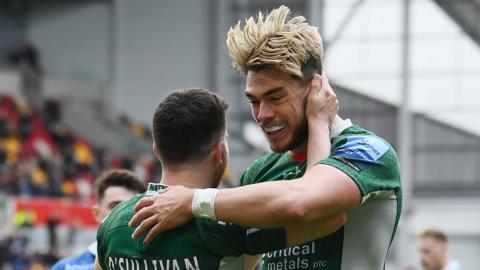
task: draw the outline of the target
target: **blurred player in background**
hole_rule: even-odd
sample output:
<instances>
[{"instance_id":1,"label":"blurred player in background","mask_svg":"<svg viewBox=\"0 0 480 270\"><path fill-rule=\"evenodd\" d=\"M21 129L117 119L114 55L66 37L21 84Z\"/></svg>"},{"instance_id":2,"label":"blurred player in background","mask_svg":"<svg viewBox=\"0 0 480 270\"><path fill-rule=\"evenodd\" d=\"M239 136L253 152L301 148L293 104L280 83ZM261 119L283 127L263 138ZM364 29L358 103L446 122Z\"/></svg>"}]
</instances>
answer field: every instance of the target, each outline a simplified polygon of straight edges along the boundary
<instances>
[{"instance_id":1,"label":"blurred player in background","mask_svg":"<svg viewBox=\"0 0 480 270\"><path fill-rule=\"evenodd\" d=\"M421 233L419 237L419 252L420 260L424 270L461 270L459 263L457 261L451 260L448 254L448 240L446 235L442 231L433 229L429 229Z\"/></svg>"},{"instance_id":2,"label":"blurred player in background","mask_svg":"<svg viewBox=\"0 0 480 270\"><path fill-rule=\"evenodd\" d=\"M98 223L105 218L116 205L125 200L129 199L136 194L146 192L146 184L137 177L133 172L126 170L111 170L105 172L96 179L95 183L96 203L92 208L92 212ZM94 269L94 263L96 255L96 242L90 245L86 251L78 255L63 259L52 266L52 270L85 269Z\"/></svg>"}]
</instances>

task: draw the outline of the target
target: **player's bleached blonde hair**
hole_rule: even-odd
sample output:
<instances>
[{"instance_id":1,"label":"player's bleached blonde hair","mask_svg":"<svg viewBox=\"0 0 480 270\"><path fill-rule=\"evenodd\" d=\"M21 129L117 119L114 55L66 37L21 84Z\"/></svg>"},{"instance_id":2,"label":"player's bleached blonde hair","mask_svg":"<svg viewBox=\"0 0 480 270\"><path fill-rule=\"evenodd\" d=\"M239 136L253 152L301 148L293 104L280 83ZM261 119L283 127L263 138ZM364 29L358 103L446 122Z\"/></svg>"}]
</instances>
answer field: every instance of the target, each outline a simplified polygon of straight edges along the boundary
<instances>
[{"instance_id":1,"label":"player's bleached blonde hair","mask_svg":"<svg viewBox=\"0 0 480 270\"><path fill-rule=\"evenodd\" d=\"M323 54L323 49L321 37L316 27L309 25L303 16L297 16L292 18L287 21L287 17L290 12L289 8L283 5L271 11L265 18L260 11L256 20L252 17L246 19L245 24L242 30L240 20L235 27L230 28L226 41L227 45L227 51L233 62L232 67L245 73L251 70L257 70L263 68L273 68L291 75L305 79L303 69L304 65L312 61L318 72L321 72L321 62Z\"/></svg>"}]
</instances>

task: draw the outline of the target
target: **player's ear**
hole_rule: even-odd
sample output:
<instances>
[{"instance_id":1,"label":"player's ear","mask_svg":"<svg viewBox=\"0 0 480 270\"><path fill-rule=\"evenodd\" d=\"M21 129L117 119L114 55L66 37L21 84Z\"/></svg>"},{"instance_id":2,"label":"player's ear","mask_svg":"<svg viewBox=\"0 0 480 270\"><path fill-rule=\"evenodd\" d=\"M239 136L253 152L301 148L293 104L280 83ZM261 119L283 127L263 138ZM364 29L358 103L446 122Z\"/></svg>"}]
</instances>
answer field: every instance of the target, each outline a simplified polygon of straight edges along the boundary
<instances>
[{"instance_id":1,"label":"player's ear","mask_svg":"<svg viewBox=\"0 0 480 270\"><path fill-rule=\"evenodd\" d=\"M213 151L213 158L215 162L219 162L221 164L223 161L222 156L222 152L224 147L223 142L222 140L217 140L219 141L216 141Z\"/></svg>"},{"instance_id":2,"label":"player's ear","mask_svg":"<svg viewBox=\"0 0 480 270\"><path fill-rule=\"evenodd\" d=\"M94 204L91 208L92 214L97 222L99 223L101 221L100 218L101 218L100 215L100 210L97 204Z\"/></svg>"},{"instance_id":3,"label":"player's ear","mask_svg":"<svg viewBox=\"0 0 480 270\"><path fill-rule=\"evenodd\" d=\"M158 152L155 142L153 142L152 147L153 152L158 161L161 161L159 152Z\"/></svg>"}]
</instances>

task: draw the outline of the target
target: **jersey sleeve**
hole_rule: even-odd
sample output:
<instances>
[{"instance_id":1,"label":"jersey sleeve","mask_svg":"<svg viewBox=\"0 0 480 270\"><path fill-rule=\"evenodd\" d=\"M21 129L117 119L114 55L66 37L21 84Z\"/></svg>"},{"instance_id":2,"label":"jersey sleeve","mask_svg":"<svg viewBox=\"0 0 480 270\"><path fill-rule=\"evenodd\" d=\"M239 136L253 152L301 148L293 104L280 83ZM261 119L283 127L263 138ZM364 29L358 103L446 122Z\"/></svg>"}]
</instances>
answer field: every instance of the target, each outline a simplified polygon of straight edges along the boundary
<instances>
[{"instance_id":1,"label":"jersey sleeve","mask_svg":"<svg viewBox=\"0 0 480 270\"><path fill-rule=\"evenodd\" d=\"M361 191L362 195L362 204L371 198L384 198L393 196L401 189L398 159L394 150L387 142L377 136L370 134L358 134L356 135L346 136L335 139L332 144L332 153L328 158L319 162L319 163L332 166L342 171L351 177Z\"/></svg>"},{"instance_id":2,"label":"jersey sleeve","mask_svg":"<svg viewBox=\"0 0 480 270\"><path fill-rule=\"evenodd\" d=\"M244 254L248 254L252 255L265 253L269 251L285 248L286 242L286 234L285 229L281 228L269 229L265 229L247 228L233 224L227 223L221 221L217 222L205 219L197 219L197 225L204 243L208 246L211 251L222 256L232 256L236 257Z\"/></svg>"}]
</instances>

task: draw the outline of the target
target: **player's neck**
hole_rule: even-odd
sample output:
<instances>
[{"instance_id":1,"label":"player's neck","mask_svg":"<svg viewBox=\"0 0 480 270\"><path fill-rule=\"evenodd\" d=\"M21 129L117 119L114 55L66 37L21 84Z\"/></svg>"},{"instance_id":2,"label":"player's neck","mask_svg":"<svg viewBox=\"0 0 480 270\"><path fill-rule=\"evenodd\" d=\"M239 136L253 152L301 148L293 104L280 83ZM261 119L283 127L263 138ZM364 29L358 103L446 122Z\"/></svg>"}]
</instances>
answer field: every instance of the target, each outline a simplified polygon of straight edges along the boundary
<instances>
[{"instance_id":1,"label":"player's neck","mask_svg":"<svg viewBox=\"0 0 480 270\"><path fill-rule=\"evenodd\" d=\"M167 185L181 185L193 188L207 188L211 187L212 178L211 174L204 169L200 169L195 166L181 166L183 167L168 168L164 168L162 174L161 183Z\"/></svg>"},{"instance_id":2,"label":"player's neck","mask_svg":"<svg viewBox=\"0 0 480 270\"><path fill-rule=\"evenodd\" d=\"M307 151L308 142L306 141L302 143L302 144L295 148L289 151L295 155L302 155L306 153ZM331 129L332 128L338 125L344 121L342 118L337 115L336 115L332 123Z\"/></svg>"}]
</instances>

